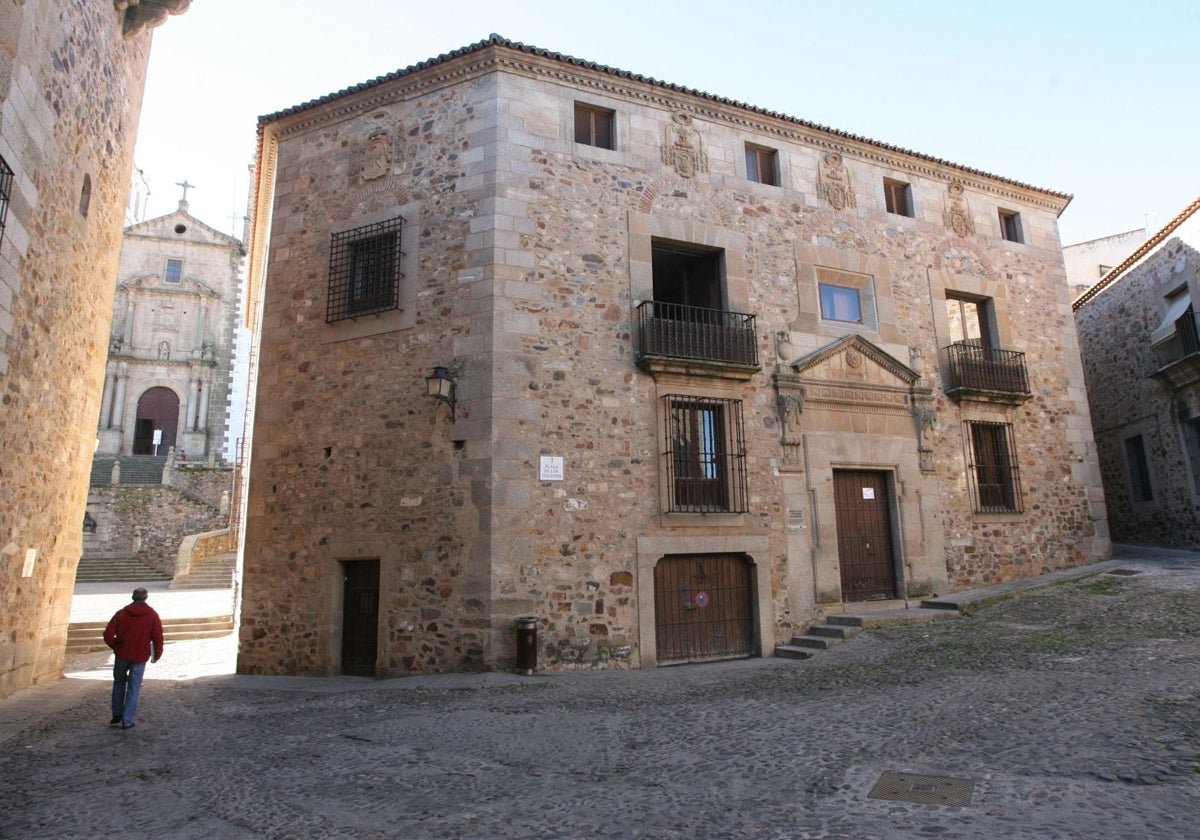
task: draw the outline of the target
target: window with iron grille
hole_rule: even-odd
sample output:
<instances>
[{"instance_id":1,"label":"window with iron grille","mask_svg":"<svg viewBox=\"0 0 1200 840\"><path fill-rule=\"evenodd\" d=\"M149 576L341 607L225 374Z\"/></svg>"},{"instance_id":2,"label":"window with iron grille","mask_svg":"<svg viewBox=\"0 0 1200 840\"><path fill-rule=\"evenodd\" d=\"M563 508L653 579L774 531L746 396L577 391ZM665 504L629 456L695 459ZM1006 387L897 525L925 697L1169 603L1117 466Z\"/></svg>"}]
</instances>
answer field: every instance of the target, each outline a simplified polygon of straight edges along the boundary
<instances>
[{"instance_id":1,"label":"window with iron grille","mask_svg":"<svg viewBox=\"0 0 1200 840\"><path fill-rule=\"evenodd\" d=\"M672 394L664 397L664 450L667 480L669 512L740 513L746 510L745 442L742 421L741 401L737 400Z\"/></svg>"},{"instance_id":2,"label":"window with iron grille","mask_svg":"<svg viewBox=\"0 0 1200 840\"><path fill-rule=\"evenodd\" d=\"M1139 434L1125 439L1124 443L1131 488L1133 502L1151 502L1154 497L1145 445L1143 436Z\"/></svg>"},{"instance_id":3,"label":"window with iron grille","mask_svg":"<svg viewBox=\"0 0 1200 840\"><path fill-rule=\"evenodd\" d=\"M972 421L967 421L970 462L967 472L971 491L974 512L980 513L1021 513L1022 505L1018 468L1012 425L1007 423Z\"/></svg>"},{"instance_id":4,"label":"window with iron grille","mask_svg":"<svg viewBox=\"0 0 1200 840\"><path fill-rule=\"evenodd\" d=\"M6 222L7 212L13 184L14 175L13 171L2 157L0 157L0 238L2 238L3 232Z\"/></svg>"},{"instance_id":5,"label":"window with iron grille","mask_svg":"<svg viewBox=\"0 0 1200 840\"><path fill-rule=\"evenodd\" d=\"M615 112L611 110L576 102L574 106L574 124L575 142L605 149L615 149L615 134L613 129Z\"/></svg>"},{"instance_id":6,"label":"window with iron grille","mask_svg":"<svg viewBox=\"0 0 1200 840\"><path fill-rule=\"evenodd\" d=\"M331 253L326 324L399 309L400 271L402 217L395 218L334 234L331 238Z\"/></svg>"}]
</instances>

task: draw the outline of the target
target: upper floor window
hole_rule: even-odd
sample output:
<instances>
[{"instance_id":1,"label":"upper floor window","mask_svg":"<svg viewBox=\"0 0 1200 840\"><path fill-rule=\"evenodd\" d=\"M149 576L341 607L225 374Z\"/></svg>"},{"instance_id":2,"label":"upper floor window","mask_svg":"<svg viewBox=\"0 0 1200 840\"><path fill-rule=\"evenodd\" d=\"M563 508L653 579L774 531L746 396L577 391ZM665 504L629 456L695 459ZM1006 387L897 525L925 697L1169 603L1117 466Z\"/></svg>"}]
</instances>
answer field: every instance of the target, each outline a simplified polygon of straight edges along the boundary
<instances>
[{"instance_id":1,"label":"upper floor window","mask_svg":"<svg viewBox=\"0 0 1200 840\"><path fill-rule=\"evenodd\" d=\"M907 183L885 178L884 185L885 205L888 213L910 217L914 215L912 207L911 194L911 186Z\"/></svg>"},{"instance_id":2,"label":"upper floor window","mask_svg":"<svg viewBox=\"0 0 1200 840\"><path fill-rule=\"evenodd\" d=\"M398 217L331 235L331 252L326 323L399 309L399 297L402 217Z\"/></svg>"},{"instance_id":3,"label":"upper floor window","mask_svg":"<svg viewBox=\"0 0 1200 840\"><path fill-rule=\"evenodd\" d=\"M1124 444L1131 489L1132 501L1137 502L1152 502L1154 498L1147 455L1143 436L1138 434L1125 439Z\"/></svg>"},{"instance_id":4,"label":"upper floor window","mask_svg":"<svg viewBox=\"0 0 1200 840\"><path fill-rule=\"evenodd\" d=\"M1007 423L995 422L966 421L970 459L968 474L974 510L979 513L1021 513L1022 507L1019 474L1012 425Z\"/></svg>"},{"instance_id":5,"label":"upper floor window","mask_svg":"<svg viewBox=\"0 0 1200 840\"><path fill-rule=\"evenodd\" d=\"M834 320L855 323L862 323L862 317L861 303L858 290L841 286L820 283L819 287L822 317L828 320Z\"/></svg>"},{"instance_id":6,"label":"upper floor window","mask_svg":"<svg viewBox=\"0 0 1200 840\"><path fill-rule=\"evenodd\" d=\"M13 184L14 175L13 171L2 157L0 157L0 237L2 237L3 232L6 222L7 212Z\"/></svg>"},{"instance_id":7,"label":"upper floor window","mask_svg":"<svg viewBox=\"0 0 1200 840\"><path fill-rule=\"evenodd\" d=\"M1011 242L1020 243L1024 242L1022 226L1019 213L1002 209L998 210L1001 233L1003 239Z\"/></svg>"},{"instance_id":8,"label":"upper floor window","mask_svg":"<svg viewBox=\"0 0 1200 840\"><path fill-rule=\"evenodd\" d=\"M663 398L665 421L665 464L667 476L667 511L672 512L708 513L713 512L737 513L746 511L745 441L742 423L742 406L739 400L671 394Z\"/></svg>"},{"instance_id":9,"label":"upper floor window","mask_svg":"<svg viewBox=\"0 0 1200 840\"><path fill-rule=\"evenodd\" d=\"M615 149L614 119L615 111L577 102L574 106L574 120L575 142L606 149Z\"/></svg>"},{"instance_id":10,"label":"upper floor window","mask_svg":"<svg viewBox=\"0 0 1200 840\"><path fill-rule=\"evenodd\" d=\"M834 321L846 324L859 324L876 329L873 287L873 278L869 275L855 273L817 265L815 271L818 287L821 318L826 321Z\"/></svg>"},{"instance_id":11,"label":"upper floor window","mask_svg":"<svg viewBox=\"0 0 1200 840\"><path fill-rule=\"evenodd\" d=\"M992 347L995 343L992 337L991 312L991 304L990 300L957 296L947 292L947 313L950 335L953 343L969 343L984 347Z\"/></svg>"},{"instance_id":12,"label":"upper floor window","mask_svg":"<svg viewBox=\"0 0 1200 840\"><path fill-rule=\"evenodd\" d=\"M780 185L778 162L778 154L776 150L747 143L745 149L747 179L776 187Z\"/></svg>"},{"instance_id":13,"label":"upper floor window","mask_svg":"<svg viewBox=\"0 0 1200 840\"><path fill-rule=\"evenodd\" d=\"M165 283L177 284L181 283L182 277L182 260L176 259L167 259L163 278Z\"/></svg>"}]
</instances>

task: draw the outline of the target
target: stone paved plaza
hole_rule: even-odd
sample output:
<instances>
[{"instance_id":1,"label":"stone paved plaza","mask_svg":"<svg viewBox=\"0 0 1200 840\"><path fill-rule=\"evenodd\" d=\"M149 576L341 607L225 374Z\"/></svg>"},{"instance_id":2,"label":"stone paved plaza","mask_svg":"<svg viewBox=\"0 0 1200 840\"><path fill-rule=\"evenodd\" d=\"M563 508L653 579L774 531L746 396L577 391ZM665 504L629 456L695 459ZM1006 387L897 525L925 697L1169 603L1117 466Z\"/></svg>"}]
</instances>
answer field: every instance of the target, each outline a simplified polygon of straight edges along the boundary
<instances>
[{"instance_id":1,"label":"stone paved plaza","mask_svg":"<svg viewBox=\"0 0 1200 840\"><path fill-rule=\"evenodd\" d=\"M163 662L151 668L136 729L109 729L104 654L71 658L71 678L0 702L0 837L89 838L139 834L173 838L833 838L857 840L876 838L1194 838L1200 835L1200 558L1165 552L1123 557L1105 573L1026 592L957 620L869 631L809 661L757 660L639 672L431 677L389 681L183 676L220 671L232 651L231 640L170 644ZM878 798L880 780L893 781L893 799ZM938 804L945 793L966 804Z\"/></svg>"}]
</instances>

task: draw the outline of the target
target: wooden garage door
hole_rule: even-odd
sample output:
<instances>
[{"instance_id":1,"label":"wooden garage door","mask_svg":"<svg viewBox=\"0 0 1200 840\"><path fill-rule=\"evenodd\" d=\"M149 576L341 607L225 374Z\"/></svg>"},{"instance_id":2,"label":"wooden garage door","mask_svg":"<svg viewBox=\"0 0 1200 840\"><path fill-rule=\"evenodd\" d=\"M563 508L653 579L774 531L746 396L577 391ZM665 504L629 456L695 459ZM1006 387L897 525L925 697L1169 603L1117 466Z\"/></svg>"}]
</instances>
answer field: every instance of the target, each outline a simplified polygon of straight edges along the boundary
<instances>
[{"instance_id":1,"label":"wooden garage door","mask_svg":"<svg viewBox=\"0 0 1200 840\"><path fill-rule=\"evenodd\" d=\"M700 555L670 555L663 558L655 568L655 596L657 654L659 665L745 657L753 655L753 607L749 559L740 554L704 554Z\"/></svg>"},{"instance_id":2,"label":"wooden garage door","mask_svg":"<svg viewBox=\"0 0 1200 840\"><path fill-rule=\"evenodd\" d=\"M886 472L839 470L834 472L834 481L838 553L843 601L887 600L896 597L896 579Z\"/></svg>"}]
</instances>

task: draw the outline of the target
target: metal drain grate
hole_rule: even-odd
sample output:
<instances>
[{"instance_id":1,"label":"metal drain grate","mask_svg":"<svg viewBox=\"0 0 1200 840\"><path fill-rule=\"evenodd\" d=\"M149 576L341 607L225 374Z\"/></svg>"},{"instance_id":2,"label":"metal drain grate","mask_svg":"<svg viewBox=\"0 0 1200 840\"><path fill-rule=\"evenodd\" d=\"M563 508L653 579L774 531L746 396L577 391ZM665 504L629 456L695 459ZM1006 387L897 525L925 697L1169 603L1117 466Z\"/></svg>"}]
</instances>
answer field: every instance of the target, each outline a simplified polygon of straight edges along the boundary
<instances>
[{"instance_id":1,"label":"metal drain grate","mask_svg":"<svg viewBox=\"0 0 1200 840\"><path fill-rule=\"evenodd\" d=\"M889 772L883 773L869 794L869 798L939 805L958 806L969 805L973 791L973 780L967 779Z\"/></svg>"},{"instance_id":2,"label":"metal drain grate","mask_svg":"<svg viewBox=\"0 0 1200 840\"><path fill-rule=\"evenodd\" d=\"M1106 572L1107 575L1122 576L1133 576L1141 573L1140 570L1127 569L1121 568L1122 569L1117 569Z\"/></svg>"}]
</instances>

